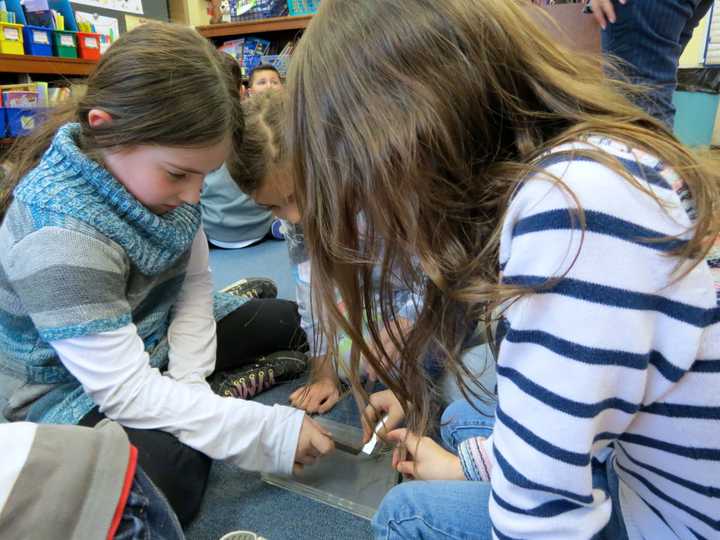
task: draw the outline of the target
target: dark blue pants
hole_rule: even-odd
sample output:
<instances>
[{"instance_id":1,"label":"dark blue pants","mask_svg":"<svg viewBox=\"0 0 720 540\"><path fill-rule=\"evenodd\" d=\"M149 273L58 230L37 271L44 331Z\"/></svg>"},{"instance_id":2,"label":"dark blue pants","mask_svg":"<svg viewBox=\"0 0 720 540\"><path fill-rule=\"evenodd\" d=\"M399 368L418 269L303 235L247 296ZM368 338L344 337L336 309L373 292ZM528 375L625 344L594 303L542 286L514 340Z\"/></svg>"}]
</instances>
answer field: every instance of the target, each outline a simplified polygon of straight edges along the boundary
<instances>
[{"instance_id":1,"label":"dark blue pants","mask_svg":"<svg viewBox=\"0 0 720 540\"><path fill-rule=\"evenodd\" d=\"M630 0L624 5L614 0L617 22L609 25L602 33L603 52L623 60L623 69L630 81L651 87L650 92L636 103L651 115L664 122L672 129L675 115L675 108L672 103L672 96L677 84L677 72L679 59L695 28L711 6L714 0Z\"/></svg>"},{"instance_id":2,"label":"dark blue pants","mask_svg":"<svg viewBox=\"0 0 720 540\"><path fill-rule=\"evenodd\" d=\"M115 535L114 540L143 540L147 539L160 540L184 540L184 535L179 522L168 502L163 495L142 470L139 466L125 506L121 521Z\"/></svg>"}]
</instances>

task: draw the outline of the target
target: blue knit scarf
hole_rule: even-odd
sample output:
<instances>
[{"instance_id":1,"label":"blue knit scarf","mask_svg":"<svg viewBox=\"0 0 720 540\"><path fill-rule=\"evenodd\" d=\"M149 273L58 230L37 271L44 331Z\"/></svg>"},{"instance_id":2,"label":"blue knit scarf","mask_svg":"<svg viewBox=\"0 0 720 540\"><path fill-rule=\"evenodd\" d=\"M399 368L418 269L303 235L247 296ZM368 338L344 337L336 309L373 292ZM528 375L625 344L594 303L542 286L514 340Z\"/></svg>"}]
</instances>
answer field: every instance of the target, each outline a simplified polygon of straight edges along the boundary
<instances>
[{"instance_id":1,"label":"blue knit scarf","mask_svg":"<svg viewBox=\"0 0 720 540\"><path fill-rule=\"evenodd\" d=\"M78 147L76 142L80 131L80 124L73 123L62 126L37 166L26 175L14 191L14 196L29 207L38 227L52 215L69 216L89 225L123 247L127 254L140 272L146 275L156 275L170 268L190 247L200 225L200 211L198 205L185 204L166 214L157 215L144 206L100 164L87 157Z\"/></svg>"}]
</instances>

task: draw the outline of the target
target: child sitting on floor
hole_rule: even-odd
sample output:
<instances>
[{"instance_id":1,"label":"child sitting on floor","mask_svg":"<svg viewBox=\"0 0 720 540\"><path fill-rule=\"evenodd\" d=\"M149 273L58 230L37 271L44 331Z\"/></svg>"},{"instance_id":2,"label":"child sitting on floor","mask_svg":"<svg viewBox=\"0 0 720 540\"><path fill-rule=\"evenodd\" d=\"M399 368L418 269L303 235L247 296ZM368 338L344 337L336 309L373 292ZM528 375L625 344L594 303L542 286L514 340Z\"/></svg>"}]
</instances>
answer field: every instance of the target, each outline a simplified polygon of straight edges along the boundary
<instances>
[{"instance_id":1,"label":"child sitting on floor","mask_svg":"<svg viewBox=\"0 0 720 540\"><path fill-rule=\"evenodd\" d=\"M106 417L121 424L139 453L139 464L165 496L185 526L200 507L212 459L224 459L244 469L290 473L333 449L332 440L310 419L295 409L217 396L205 380L212 372L257 362L257 356L301 345L296 304L274 299L243 301L228 294L214 307L207 241L200 225L199 195L204 176L223 165L242 126L237 88L213 45L190 28L167 24L145 24L125 34L108 49L89 78L85 94L16 145L1 208L5 211L0 232L0 354L26 376L24 383L10 398L4 415L13 420L94 426Z\"/></svg>"},{"instance_id":2,"label":"child sitting on floor","mask_svg":"<svg viewBox=\"0 0 720 540\"><path fill-rule=\"evenodd\" d=\"M338 349L337 357L328 357L327 352L327 337L317 334L317 322L312 314L310 265L304 245L302 230L299 225L300 215L295 201L292 178L288 173L287 151L283 137L286 97L285 92L268 92L249 98L242 103L245 113L245 130L242 144L237 151L238 161L232 172L232 176L243 191L251 195L257 203L268 209L276 216L288 222L286 237L297 284L297 297L301 318L301 324L308 338L313 374L311 384L299 389L290 396L291 403L312 413L324 413L333 407L340 397L338 374L347 381L349 366L347 362L352 338L343 334L337 335ZM394 295L392 309L396 316L397 329L403 331L411 326L419 299L411 291L404 289L398 279L398 292ZM381 335L388 349L392 347L392 339L386 331ZM374 379L374 372L366 373L370 377Z\"/></svg>"}]
</instances>

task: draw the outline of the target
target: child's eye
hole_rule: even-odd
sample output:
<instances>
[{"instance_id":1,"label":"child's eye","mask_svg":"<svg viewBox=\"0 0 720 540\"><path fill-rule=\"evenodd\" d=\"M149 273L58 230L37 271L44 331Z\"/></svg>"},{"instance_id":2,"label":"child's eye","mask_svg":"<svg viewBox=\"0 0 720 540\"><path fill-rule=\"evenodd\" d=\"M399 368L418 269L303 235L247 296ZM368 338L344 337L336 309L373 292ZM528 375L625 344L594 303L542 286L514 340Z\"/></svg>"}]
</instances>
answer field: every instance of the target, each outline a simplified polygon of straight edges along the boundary
<instances>
[{"instance_id":1,"label":"child's eye","mask_svg":"<svg viewBox=\"0 0 720 540\"><path fill-rule=\"evenodd\" d=\"M187 173L181 172L176 172L168 171L169 176L173 179L178 180L184 179L187 175Z\"/></svg>"}]
</instances>

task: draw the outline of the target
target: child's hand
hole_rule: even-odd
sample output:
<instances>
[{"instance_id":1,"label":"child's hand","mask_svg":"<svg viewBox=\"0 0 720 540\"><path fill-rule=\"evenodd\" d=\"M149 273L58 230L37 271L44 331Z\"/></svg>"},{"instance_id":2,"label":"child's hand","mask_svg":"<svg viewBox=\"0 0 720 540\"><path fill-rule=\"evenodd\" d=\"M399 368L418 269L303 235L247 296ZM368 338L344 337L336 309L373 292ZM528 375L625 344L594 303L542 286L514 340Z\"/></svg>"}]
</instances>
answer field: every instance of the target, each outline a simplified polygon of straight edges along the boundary
<instances>
[{"instance_id":1,"label":"child's hand","mask_svg":"<svg viewBox=\"0 0 720 540\"><path fill-rule=\"evenodd\" d=\"M392 431L387 434L387 440L398 445L393 452L393 467L407 478L422 480L466 480L464 472L458 456L447 451L429 437L420 438L403 428Z\"/></svg>"},{"instance_id":2,"label":"child's hand","mask_svg":"<svg viewBox=\"0 0 720 540\"><path fill-rule=\"evenodd\" d=\"M603 30L607 28L608 20L611 24L616 22L616 16L612 1L613 0L593 0L592 5L592 13L596 20ZM628 0L618 0L622 5L626 4Z\"/></svg>"},{"instance_id":3,"label":"child's hand","mask_svg":"<svg viewBox=\"0 0 720 540\"><path fill-rule=\"evenodd\" d=\"M391 390L385 390L370 395L369 403L365 410L362 418L363 430L363 442L367 443L372 436L374 427L383 416L388 416L384 426L378 430L378 435L383 439L387 432L392 430L399 426L405 418L405 414L399 401Z\"/></svg>"},{"instance_id":4,"label":"child's hand","mask_svg":"<svg viewBox=\"0 0 720 540\"><path fill-rule=\"evenodd\" d=\"M302 470L304 466L313 464L318 458L326 455L334 451L335 446L330 434L309 417L305 415L302 425L295 456L295 461L293 471L296 474Z\"/></svg>"},{"instance_id":5,"label":"child's hand","mask_svg":"<svg viewBox=\"0 0 720 540\"><path fill-rule=\"evenodd\" d=\"M292 393L289 398L289 402L293 406L311 413L324 413L330 410L340 399L340 392L335 377L324 377L311 384L301 387Z\"/></svg>"}]
</instances>

